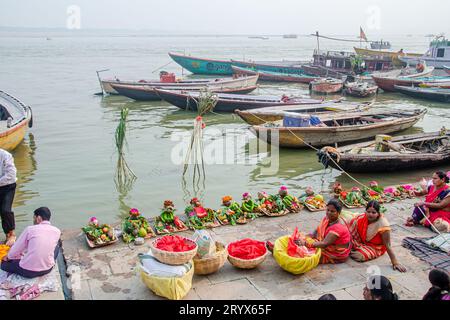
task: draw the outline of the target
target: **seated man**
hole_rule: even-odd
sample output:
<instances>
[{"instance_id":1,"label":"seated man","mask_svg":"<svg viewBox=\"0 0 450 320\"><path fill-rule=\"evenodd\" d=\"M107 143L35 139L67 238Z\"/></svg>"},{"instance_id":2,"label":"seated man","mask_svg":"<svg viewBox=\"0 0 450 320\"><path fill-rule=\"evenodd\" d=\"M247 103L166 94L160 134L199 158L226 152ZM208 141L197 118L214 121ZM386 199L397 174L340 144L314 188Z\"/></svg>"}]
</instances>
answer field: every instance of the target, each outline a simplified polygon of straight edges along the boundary
<instances>
[{"instance_id":1,"label":"seated man","mask_svg":"<svg viewBox=\"0 0 450 320\"><path fill-rule=\"evenodd\" d=\"M51 216L50 210L46 207L42 207L35 210L33 219L34 225L26 228L9 251L7 256L4 257L0 267L4 271L17 274L27 278L32 278L48 274L53 268L55 264L55 260L59 251L59 241L61 233L59 229L51 225L49 221Z\"/></svg>"}]
</instances>

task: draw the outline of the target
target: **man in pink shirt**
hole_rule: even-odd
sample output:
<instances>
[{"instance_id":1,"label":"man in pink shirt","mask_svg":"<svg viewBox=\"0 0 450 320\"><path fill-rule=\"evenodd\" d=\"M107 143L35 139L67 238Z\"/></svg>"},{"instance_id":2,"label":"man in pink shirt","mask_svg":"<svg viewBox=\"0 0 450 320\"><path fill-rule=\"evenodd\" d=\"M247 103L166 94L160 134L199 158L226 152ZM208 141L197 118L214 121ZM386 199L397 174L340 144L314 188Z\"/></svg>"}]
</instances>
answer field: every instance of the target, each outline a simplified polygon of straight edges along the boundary
<instances>
[{"instance_id":1,"label":"man in pink shirt","mask_svg":"<svg viewBox=\"0 0 450 320\"><path fill-rule=\"evenodd\" d=\"M60 248L59 241L61 233L59 229L50 224L51 211L46 207L42 207L35 210L33 219L34 225L26 228L17 240L1 263L0 268L7 272L17 274L27 278L32 278L48 274L53 268Z\"/></svg>"}]
</instances>

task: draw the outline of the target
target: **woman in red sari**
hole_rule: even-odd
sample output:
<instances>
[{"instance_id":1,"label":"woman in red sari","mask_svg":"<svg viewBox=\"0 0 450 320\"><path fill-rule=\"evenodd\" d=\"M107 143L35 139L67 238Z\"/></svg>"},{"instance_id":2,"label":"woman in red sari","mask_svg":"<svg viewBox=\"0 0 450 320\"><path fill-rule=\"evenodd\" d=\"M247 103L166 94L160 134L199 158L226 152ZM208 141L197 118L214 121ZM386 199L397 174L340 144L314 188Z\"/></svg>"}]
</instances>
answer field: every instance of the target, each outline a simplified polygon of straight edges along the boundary
<instances>
[{"instance_id":1,"label":"woman in red sari","mask_svg":"<svg viewBox=\"0 0 450 320\"><path fill-rule=\"evenodd\" d=\"M352 247L351 258L359 262L363 262L375 259L387 252L392 262L393 269L402 272L406 272L406 268L398 262L392 249L390 239L390 225L386 218L380 213L380 204L376 201L370 201L366 207L366 212L355 217L350 223L350 231L352 238Z\"/></svg>"},{"instance_id":2,"label":"woman in red sari","mask_svg":"<svg viewBox=\"0 0 450 320\"><path fill-rule=\"evenodd\" d=\"M342 208L339 202L333 199L327 203L326 215L311 236L314 240L314 241L303 243L297 243L301 245L305 245L310 248L321 248L321 254L320 263L326 264L327 263L342 263L349 257L351 250L351 236L346 222L340 215Z\"/></svg>"},{"instance_id":3,"label":"woman in red sari","mask_svg":"<svg viewBox=\"0 0 450 320\"><path fill-rule=\"evenodd\" d=\"M420 224L431 228L431 224L440 232L450 232L450 188L447 184L449 181L449 177L443 171L438 171L433 174L432 180L432 184L428 189L420 193L416 193L417 196L426 195L425 201L416 203L412 217L409 217L406 223L409 226ZM424 217L424 213L427 218Z\"/></svg>"}]
</instances>

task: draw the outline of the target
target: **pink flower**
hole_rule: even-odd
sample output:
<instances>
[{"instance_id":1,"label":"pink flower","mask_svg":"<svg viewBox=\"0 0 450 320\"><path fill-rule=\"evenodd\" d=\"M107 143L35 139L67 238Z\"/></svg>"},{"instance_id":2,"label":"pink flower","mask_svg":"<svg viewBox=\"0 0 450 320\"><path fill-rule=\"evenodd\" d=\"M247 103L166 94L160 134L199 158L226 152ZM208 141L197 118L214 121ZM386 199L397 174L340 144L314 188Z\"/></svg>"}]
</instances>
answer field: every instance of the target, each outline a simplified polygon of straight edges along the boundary
<instances>
[{"instance_id":1,"label":"pink flower","mask_svg":"<svg viewBox=\"0 0 450 320\"><path fill-rule=\"evenodd\" d=\"M286 186L282 186L281 185L280 190L285 191L287 191L287 187Z\"/></svg>"},{"instance_id":2,"label":"pink flower","mask_svg":"<svg viewBox=\"0 0 450 320\"><path fill-rule=\"evenodd\" d=\"M350 190L353 192L359 192L360 190L360 188L356 187L354 187Z\"/></svg>"},{"instance_id":3,"label":"pink flower","mask_svg":"<svg viewBox=\"0 0 450 320\"><path fill-rule=\"evenodd\" d=\"M409 184L405 184L407 185L402 185L402 186L404 189L410 191L408 190L413 190L413 185Z\"/></svg>"},{"instance_id":4,"label":"pink flower","mask_svg":"<svg viewBox=\"0 0 450 320\"><path fill-rule=\"evenodd\" d=\"M98 221L96 217L91 217L89 221L89 224L96 226L98 225Z\"/></svg>"},{"instance_id":5,"label":"pink flower","mask_svg":"<svg viewBox=\"0 0 450 320\"><path fill-rule=\"evenodd\" d=\"M243 199L245 199L249 197L251 195L247 192L245 192L242 196Z\"/></svg>"},{"instance_id":6,"label":"pink flower","mask_svg":"<svg viewBox=\"0 0 450 320\"><path fill-rule=\"evenodd\" d=\"M136 208L131 208L129 212L130 214L134 214L139 213L139 210Z\"/></svg>"}]
</instances>

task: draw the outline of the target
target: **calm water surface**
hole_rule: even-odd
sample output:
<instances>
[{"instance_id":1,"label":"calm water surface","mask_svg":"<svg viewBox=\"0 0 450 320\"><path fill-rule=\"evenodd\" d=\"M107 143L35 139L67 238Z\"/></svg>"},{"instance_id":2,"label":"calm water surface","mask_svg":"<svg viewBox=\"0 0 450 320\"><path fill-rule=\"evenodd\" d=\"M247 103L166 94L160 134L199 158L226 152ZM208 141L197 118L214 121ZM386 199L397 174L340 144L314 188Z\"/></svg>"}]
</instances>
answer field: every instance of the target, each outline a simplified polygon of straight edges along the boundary
<instances>
[{"instance_id":1,"label":"calm water surface","mask_svg":"<svg viewBox=\"0 0 450 320\"><path fill-rule=\"evenodd\" d=\"M179 143L171 138L173 134L191 129L195 114L183 111L162 102L135 102L124 97L102 97L93 95L100 90L95 71L102 69L111 69L103 75L134 79L158 78L158 68L170 62L167 51L185 52L205 57L265 60L309 60L315 45L315 39L304 37L290 40L275 36L266 41L244 37L184 37L100 36L95 34L76 36L63 33L45 34L16 34L4 32L0 34L0 89L12 94L34 109L34 126L28 133L24 142L13 152L19 176L18 188L14 204L20 230L31 221L32 211L39 206L49 206L54 213L54 222L62 228L79 228L93 215L106 222L113 222L128 207L137 207L147 216L158 215L164 199L173 199L179 213L183 211L185 200L192 195L192 184L187 179L187 187L182 187L182 165L173 163L171 153ZM280 167L277 173L265 176L260 169L265 165L255 152L248 155L248 142L255 139L242 121L229 114L211 114L206 116L207 129L205 135L206 144L223 142L225 138L248 137L238 140L237 147L227 149L228 157L239 163L249 158L253 161L241 164L219 164L206 166L206 187L202 195L207 206L218 207L222 196L229 194L238 199L245 190L255 194L260 190L273 192L284 183L297 193L311 184L318 191L327 190L336 178L349 186L353 184L346 176L335 170L323 170L313 151L280 150ZM126 194L118 194L113 181L116 160L114 133L122 107L130 108L127 159L138 178L131 191ZM410 99L398 94L379 94L376 106L390 108L414 108L425 107L429 110L425 119L406 132L434 131L449 123L450 109L442 104ZM369 175L354 175L364 183L374 179L383 184L414 181L430 173L423 171L373 176ZM412 37L389 37L396 49L424 52L427 48L427 39L422 36ZM303 85L262 84L257 94L308 94L307 87ZM320 48L350 50L349 45L323 40ZM173 62L163 68L180 76L182 69ZM225 136L211 129L229 130Z\"/></svg>"}]
</instances>

